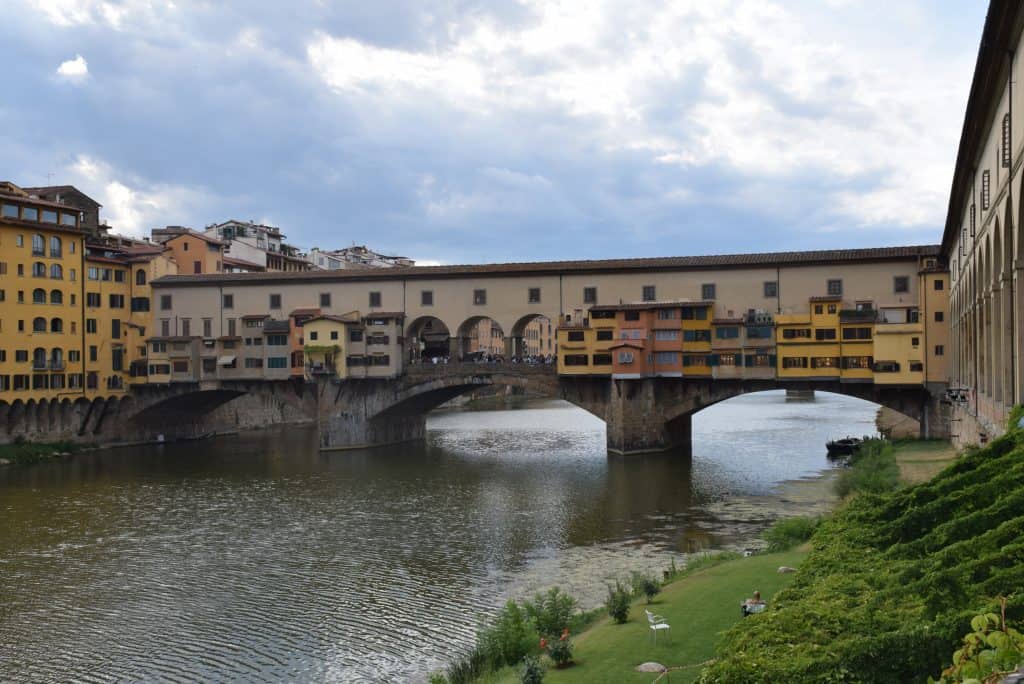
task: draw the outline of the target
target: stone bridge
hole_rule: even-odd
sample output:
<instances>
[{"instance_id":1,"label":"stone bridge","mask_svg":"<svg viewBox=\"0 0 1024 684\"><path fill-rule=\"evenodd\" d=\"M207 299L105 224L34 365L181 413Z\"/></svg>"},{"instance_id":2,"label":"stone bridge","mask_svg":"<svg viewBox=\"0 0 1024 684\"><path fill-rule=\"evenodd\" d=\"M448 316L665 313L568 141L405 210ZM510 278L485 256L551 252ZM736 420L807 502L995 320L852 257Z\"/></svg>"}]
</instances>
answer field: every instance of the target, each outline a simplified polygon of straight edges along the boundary
<instances>
[{"instance_id":1,"label":"stone bridge","mask_svg":"<svg viewBox=\"0 0 1024 684\"><path fill-rule=\"evenodd\" d=\"M559 377L551 365L453 363L449 365L410 366L402 377L391 379L349 379L342 382L322 377L312 384L299 379L277 381L243 380L140 386L119 398L0 404L0 437L9 442L18 436L41 441L64 439L89 442L131 442L179 439L277 424L318 423L322 449L361 448L424 438L426 413L455 397L488 386L512 386L532 395L563 399L589 412L606 422L608 451L622 454L690 448L692 414L717 403L745 393L782 389L827 391L862 398L891 408L920 422L922 436L946 437L949 423L939 390L819 381L739 380L682 378L612 379L605 377Z\"/></svg>"}]
</instances>

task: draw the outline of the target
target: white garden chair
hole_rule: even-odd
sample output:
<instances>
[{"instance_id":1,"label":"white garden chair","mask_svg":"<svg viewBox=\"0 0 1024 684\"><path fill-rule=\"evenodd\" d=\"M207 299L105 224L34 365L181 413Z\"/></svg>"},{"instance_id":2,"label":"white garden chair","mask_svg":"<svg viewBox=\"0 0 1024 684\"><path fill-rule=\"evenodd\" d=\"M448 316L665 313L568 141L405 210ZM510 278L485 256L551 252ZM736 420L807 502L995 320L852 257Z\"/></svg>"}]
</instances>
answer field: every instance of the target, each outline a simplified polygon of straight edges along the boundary
<instances>
[{"instance_id":1,"label":"white garden chair","mask_svg":"<svg viewBox=\"0 0 1024 684\"><path fill-rule=\"evenodd\" d=\"M671 628L662 616L651 613L649 610L645 609L645 613L649 624L651 638L656 645L658 631L666 630L666 637L668 637Z\"/></svg>"}]
</instances>

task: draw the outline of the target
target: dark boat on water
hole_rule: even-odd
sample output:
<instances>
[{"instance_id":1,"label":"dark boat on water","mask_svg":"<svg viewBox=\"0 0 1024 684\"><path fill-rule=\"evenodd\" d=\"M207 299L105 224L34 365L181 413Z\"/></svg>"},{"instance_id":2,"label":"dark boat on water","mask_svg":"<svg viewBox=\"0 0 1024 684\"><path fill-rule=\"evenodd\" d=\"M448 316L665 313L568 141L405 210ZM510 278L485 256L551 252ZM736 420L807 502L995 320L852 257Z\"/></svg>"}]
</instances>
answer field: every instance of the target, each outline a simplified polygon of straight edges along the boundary
<instances>
[{"instance_id":1,"label":"dark boat on water","mask_svg":"<svg viewBox=\"0 0 1024 684\"><path fill-rule=\"evenodd\" d=\"M842 439L830 441L826 443L827 452L829 457L851 455L861 444L862 440L858 438L847 437Z\"/></svg>"}]
</instances>

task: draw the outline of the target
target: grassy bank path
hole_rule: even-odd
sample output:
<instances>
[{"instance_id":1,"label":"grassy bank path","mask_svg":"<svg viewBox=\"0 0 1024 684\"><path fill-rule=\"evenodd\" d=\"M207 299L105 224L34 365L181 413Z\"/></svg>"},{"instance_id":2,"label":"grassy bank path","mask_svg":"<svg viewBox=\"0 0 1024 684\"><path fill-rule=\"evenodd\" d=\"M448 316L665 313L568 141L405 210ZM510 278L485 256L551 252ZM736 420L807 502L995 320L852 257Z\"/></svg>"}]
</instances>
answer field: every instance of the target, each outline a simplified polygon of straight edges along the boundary
<instances>
[{"instance_id":1,"label":"grassy bank path","mask_svg":"<svg viewBox=\"0 0 1024 684\"><path fill-rule=\"evenodd\" d=\"M900 478L902 482L909 485L918 484L929 481L956 458L956 450L949 442L938 440L912 440L908 441L896 441L895 446L895 458L900 470Z\"/></svg>"},{"instance_id":2,"label":"grassy bank path","mask_svg":"<svg viewBox=\"0 0 1024 684\"><path fill-rule=\"evenodd\" d=\"M671 673L672 683L693 681L701 671L698 665L712 657L719 633L741 619L739 603L757 589L770 602L773 595L792 580L794 574L778 574L777 569L783 565L796 567L805 555L806 551L791 551L777 554L766 554L730 561L696 572L666 586L650 606L651 611L664 617L672 627L670 640L665 640L659 635L657 645L651 644L648 626L643 610L648 606L642 601L633 605L627 624L616 625L606 616L574 639L574 666L563 670L549 669L544 680L546 684L579 683L591 684L633 682L652 682L657 675L635 672L633 668L644 662L655 661L669 667L690 666L687 670ZM519 681L518 670L506 668L482 680L491 684L513 684Z\"/></svg>"}]
</instances>

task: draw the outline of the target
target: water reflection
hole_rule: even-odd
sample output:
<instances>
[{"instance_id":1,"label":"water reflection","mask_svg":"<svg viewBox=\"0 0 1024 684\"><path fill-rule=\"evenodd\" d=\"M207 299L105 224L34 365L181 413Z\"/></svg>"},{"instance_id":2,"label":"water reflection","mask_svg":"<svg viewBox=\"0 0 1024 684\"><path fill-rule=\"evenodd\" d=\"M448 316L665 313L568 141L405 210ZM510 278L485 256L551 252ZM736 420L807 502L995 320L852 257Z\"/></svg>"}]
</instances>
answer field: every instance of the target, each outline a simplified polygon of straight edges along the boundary
<instances>
[{"instance_id":1,"label":"water reflection","mask_svg":"<svg viewBox=\"0 0 1024 684\"><path fill-rule=\"evenodd\" d=\"M265 680L399 681L418 678L470 642L479 617L507 597L559 583L591 603L600 597L605 579L638 567L660 569L672 553L698 545L745 544L781 507L800 511L820 503L779 496L780 482L813 475L827 466L822 445L828 437L871 432L873 406L825 394L812 404L793 404L776 393L746 397L712 407L696 418L693 462L674 454L636 458L606 457L602 422L568 405L539 401L515 411L441 413L431 418L427 443L369 451L319 453L311 430L280 430L203 442L100 452L37 467L0 470L0 632L2 681L131 680Z\"/></svg>"}]
</instances>

